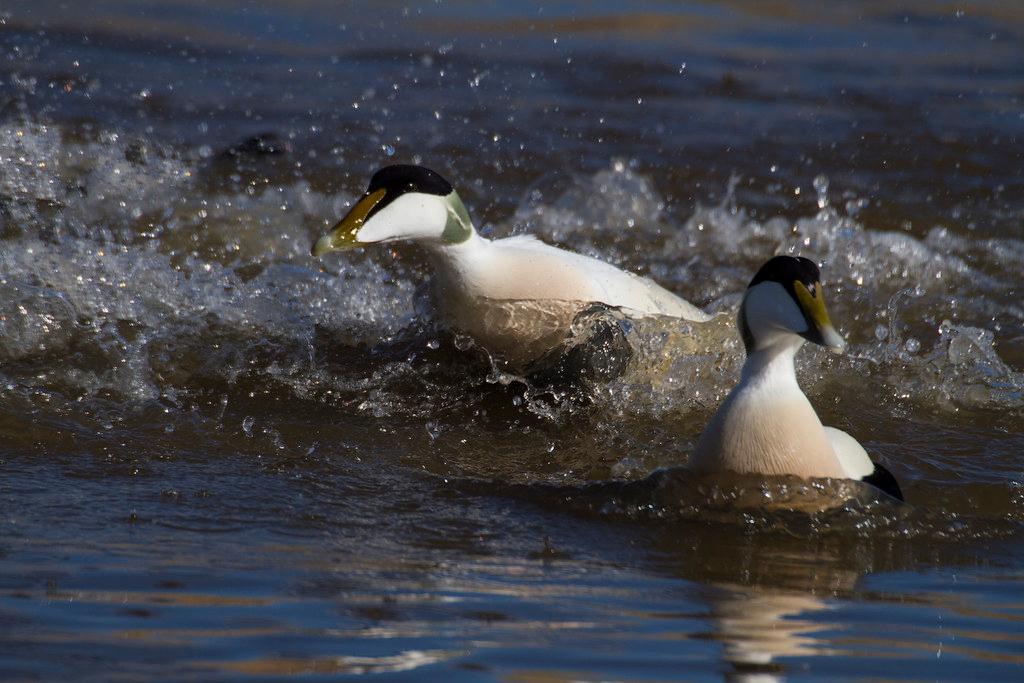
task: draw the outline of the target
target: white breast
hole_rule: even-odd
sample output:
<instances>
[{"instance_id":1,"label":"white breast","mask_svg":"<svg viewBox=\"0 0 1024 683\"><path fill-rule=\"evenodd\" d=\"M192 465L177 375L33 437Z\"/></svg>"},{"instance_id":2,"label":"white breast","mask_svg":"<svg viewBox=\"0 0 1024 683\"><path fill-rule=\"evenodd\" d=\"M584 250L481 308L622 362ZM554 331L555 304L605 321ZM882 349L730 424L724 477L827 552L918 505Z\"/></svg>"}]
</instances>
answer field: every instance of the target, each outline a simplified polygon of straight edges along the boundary
<instances>
[{"instance_id":1,"label":"white breast","mask_svg":"<svg viewBox=\"0 0 1024 683\"><path fill-rule=\"evenodd\" d=\"M793 356L799 347L799 343L789 347L758 351L748 357L741 380L720 407L699 438L689 466L703 472L724 470L771 475L794 475L802 477L849 477L835 453L830 438L814 410L796 382Z\"/></svg>"}]
</instances>

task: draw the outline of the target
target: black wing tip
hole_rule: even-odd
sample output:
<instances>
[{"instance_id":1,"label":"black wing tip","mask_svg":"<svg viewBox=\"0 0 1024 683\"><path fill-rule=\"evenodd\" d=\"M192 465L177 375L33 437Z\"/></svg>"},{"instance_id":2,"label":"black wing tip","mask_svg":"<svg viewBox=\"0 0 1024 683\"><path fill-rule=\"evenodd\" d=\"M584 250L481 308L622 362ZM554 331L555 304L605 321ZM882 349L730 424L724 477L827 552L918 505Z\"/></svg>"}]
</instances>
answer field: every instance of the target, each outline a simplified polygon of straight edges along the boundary
<instances>
[{"instance_id":1,"label":"black wing tip","mask_svg":"<svg viewBox=\"0 0 1024 683\"><path fill-rule=\"evenodd\" d=\"M891 472L882 465L876 462L874 471L869 475L863 478L862 481L871 485L897 500L901 502L906 502L898 482Z\"/></svg>"}]
</instances>

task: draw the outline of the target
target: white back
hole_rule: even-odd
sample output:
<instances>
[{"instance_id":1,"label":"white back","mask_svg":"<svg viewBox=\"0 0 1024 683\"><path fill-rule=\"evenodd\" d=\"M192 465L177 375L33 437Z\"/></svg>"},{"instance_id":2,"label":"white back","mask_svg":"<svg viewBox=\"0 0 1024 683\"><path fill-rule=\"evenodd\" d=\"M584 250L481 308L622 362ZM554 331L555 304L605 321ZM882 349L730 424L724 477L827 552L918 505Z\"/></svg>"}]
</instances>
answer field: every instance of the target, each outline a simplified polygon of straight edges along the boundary
<instances>
[{"instance_id":1,"label":"white back","mask_svg":"<svg viewBox=\"0 0 1024 683\"><path fill-rule=\"evenodd\" d=\"M458 287L475 295L497 300L569 301L583 304L600 303L621 308L632 316L665 315L701 322L711 319L709 315L652 281L588 256L568 251L546 244L528 234L491 241L478 237L456 245L445 245L439 254L437 269L441 277L458 283Z\"/></svg>"}]
</instances>

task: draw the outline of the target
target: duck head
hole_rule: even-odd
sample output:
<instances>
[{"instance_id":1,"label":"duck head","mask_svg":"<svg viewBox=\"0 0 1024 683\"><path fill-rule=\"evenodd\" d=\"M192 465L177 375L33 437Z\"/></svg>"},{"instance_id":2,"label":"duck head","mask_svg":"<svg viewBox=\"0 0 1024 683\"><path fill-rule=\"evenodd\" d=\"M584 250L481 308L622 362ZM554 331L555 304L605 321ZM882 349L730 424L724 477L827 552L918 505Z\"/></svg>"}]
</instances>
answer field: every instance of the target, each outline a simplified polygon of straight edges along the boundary
<instances>
[{"instance_id":1,"label":"duck head","mask_svg":"<svg viewBox=\"0 0 1024 683\"><path fill-rule=\"evenodd\" d=\"M815 263L807 258L781 255L774 257L764 264L748 285L738 316L738 322L748 355L762 349L780 345L800 345L804 339L826 347L835 353L841 353L847 344L831 323L825 304L819 269Z\"/></svg>"},{"instance_id":2,"label":"duck head","mask_svg":"<svg viewBox=\"0 0 1024 683\"><path fill-rule=\"evenodd\" d=\"M312 248L312 254L317 257L327 252L346 250L370 243L410 240L436 245L457 244L469 239L474 233L467 211L451 184L435 171L417 165L393 165L381 169L372 176L366 191L346 215L330 232L319 239Z\"/></svg>"}]
</instances>

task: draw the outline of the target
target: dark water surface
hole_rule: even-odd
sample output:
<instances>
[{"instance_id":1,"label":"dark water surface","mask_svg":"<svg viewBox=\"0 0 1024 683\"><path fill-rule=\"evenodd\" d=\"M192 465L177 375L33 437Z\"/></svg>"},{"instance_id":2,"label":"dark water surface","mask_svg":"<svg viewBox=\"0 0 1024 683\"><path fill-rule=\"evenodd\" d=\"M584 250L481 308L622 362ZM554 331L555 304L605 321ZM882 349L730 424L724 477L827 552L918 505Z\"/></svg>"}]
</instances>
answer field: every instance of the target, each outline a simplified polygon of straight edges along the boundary
<instances>
[{"instance_id":1,"label":"dark water surface","mask_svg":"<svg viewBox=\"0 0 1024 683\"><path fill-rule=\"evenodd\" d=\"M1024 674L1024 6L1008 2L546 3L374 3L133 0L69 3L15 0L0 8L0 672L3 680L320 680L365 674L404 680L1014 680ZM696 346L671 323L620 324L636 352L625 376L555 392L510 374L437 324L423 286L430 273L415 249L381 248L313 261L309 246L348 206L376 167L395 161L429 164L452 179L484 234L528 233L647 274L702 307L728 313ZM833 317L852 345L841 359L807 347L800 356L801 381L825 421L852 433L899 478L910 504L900 507L830 482L692 481L679 469L704 423L736 378L743 353L730 319L750 274L771 253L800 252L823 263ZM761 505L828 495L849 499L831 512L794 512Z\"/></svg>"}]
</instances>

